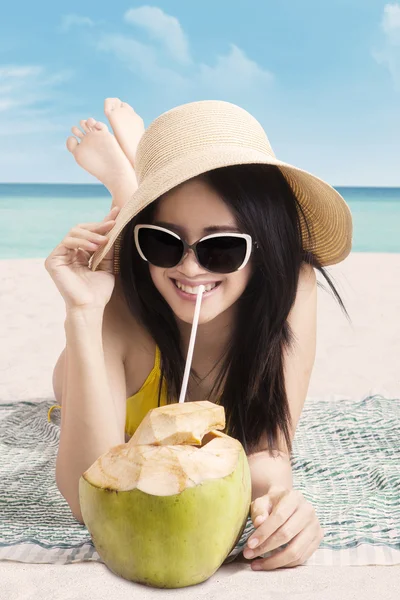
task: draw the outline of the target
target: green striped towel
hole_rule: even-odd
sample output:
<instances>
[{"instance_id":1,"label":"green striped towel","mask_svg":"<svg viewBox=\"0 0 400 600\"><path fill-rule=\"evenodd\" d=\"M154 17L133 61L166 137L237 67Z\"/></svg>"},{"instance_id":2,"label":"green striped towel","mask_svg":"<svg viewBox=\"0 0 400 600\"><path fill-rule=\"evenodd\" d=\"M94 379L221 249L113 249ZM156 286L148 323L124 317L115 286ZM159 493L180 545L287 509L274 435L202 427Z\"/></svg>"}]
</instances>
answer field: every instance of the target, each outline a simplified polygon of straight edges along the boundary
<instances>
[{"instance_id":1,"label":"green striped towel","mask_svg":"<svg viewBox=\"0 0 400 600\"><path fill-rule=\"evenodd\" d=\"M298 425L294 442L292 463L294 488L300 490L313 505L325 534L319 548L305 565L400 565L400 400L385 398L379 395L369 396L359 401L334 395L323 399L307 399ZM87 528L74 520L67 504L55 485L55 466L59 437L59 410L52 411L52 422L48 422L47 413L55 399L0 404L0 559L28 563L52 563L65 564L83 561L102 561L94 548ZM250 518L240 540L227 562L240 553L252 530Z\"/></svg>"}]
</instances>

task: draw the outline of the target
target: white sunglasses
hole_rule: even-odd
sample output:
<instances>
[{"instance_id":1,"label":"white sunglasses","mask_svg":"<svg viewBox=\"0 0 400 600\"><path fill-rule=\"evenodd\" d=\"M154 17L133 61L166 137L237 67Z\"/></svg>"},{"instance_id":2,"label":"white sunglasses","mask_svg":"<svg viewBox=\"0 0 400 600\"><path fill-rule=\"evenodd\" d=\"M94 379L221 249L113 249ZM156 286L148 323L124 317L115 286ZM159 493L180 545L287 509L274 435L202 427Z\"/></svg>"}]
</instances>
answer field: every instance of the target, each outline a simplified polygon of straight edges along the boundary
<instances>
[{"instance_id":1,"label":"white sunglasses","mask_svg":"<svg viewBox=\"0 0 400 600\"><path fill-rule=\"evenodd\" d=\"M156 266L164 268L171 268L179 265L190 249L192 249L200 266L210 272L227 274L244 268L248 262L253 248L253 243L250 235L243 233L215 233L202 238L190 245L177 234L165 228L154 225L141 224L135 226L134 231L135 244L141 258Z\"/></svg>"}]
</instances>

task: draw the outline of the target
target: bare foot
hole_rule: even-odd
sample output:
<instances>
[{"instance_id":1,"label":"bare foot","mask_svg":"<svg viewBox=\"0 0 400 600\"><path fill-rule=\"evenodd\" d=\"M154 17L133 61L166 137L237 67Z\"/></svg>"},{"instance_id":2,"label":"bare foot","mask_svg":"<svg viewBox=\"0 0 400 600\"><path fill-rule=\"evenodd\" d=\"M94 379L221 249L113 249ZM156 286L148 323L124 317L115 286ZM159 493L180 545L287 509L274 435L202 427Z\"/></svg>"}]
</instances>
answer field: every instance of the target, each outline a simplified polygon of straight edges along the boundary
<instances>
[{"instance_id":1,"label":"bare foot","mask_svg":"<svg viewBox=\"0 0 400 600\"><path fill-rule=\"evenodd\" d=\"M78 164L105 185L111 194L123 189L131 195L137 188L137 182L135 173L131 165L114 136L109 131L107 125L92 118L81 120L80 125L84 132L74 125L71 130L76 137L70 136L66 142L67 148L73 155Z\"/></svg>"},{"instance_id":2,"label":"bare foot","mask_svg":"<svg viewBox=\"0 0 400 600\"><path fill-rule=\"evenodd\" d=\"M107 98L104 103L104 111L110 123L116 138L119 144L134 168L137 146L145 130L142 118L138 115L130 105L122 101L118 98Z\"/></svg>"}]
</instances>

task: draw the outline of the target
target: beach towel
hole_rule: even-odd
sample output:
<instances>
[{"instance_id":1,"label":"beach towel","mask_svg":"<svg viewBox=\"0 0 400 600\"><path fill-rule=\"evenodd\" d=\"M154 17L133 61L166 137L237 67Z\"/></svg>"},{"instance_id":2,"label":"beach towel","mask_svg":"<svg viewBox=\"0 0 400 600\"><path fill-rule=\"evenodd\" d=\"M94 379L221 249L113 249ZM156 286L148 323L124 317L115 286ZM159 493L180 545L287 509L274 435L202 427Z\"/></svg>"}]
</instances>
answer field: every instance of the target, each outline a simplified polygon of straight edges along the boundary
<instances>
[{"instance_id":1,"label":"beach towel","mask_svg":"<svg viewBox=\"0 0 400 600\"><path fill-rule=\"evenodd\" d=\"M322 398L307 398L294 438L292 463L294 488L300 490L313 505L325 535L318 549L302 566L389 565L400 565L400 399L386 398L378 394L358 400L333 395ZM84 561L102 561L95 549L87 528L72 517L69 506L56 487L55 468L60 429L60 411L54 409L49 423L46 415L55 398L0 404L0 560L10 560L25 563L42 563L65 564ZM250 518L245 530L232 555L233 559L240 554L253 529Z\"/></svg>"}]
</instances>

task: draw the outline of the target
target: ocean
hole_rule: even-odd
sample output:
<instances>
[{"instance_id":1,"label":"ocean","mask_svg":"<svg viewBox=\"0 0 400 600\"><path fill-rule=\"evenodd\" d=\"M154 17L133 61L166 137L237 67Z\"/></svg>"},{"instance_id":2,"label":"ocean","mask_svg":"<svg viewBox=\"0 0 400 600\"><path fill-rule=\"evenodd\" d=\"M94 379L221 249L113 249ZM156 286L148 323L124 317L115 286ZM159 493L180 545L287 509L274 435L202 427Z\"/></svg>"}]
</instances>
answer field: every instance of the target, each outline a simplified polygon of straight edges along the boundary
<instances>
[{"instance_id":1,"label":"ocean","mask_svg":"<svg viewBox=\"0 0 400 600\"><path fill-rule=\"evenodd\" d=\"M111 208L111 197L107 189L99 184L0 184L0 259L46 258L72 227L80 222L101 221ZM400 253L400 188L335 187L348 203L353 216L353 252L377 252Z\"/></svg>"}]
</instances>

